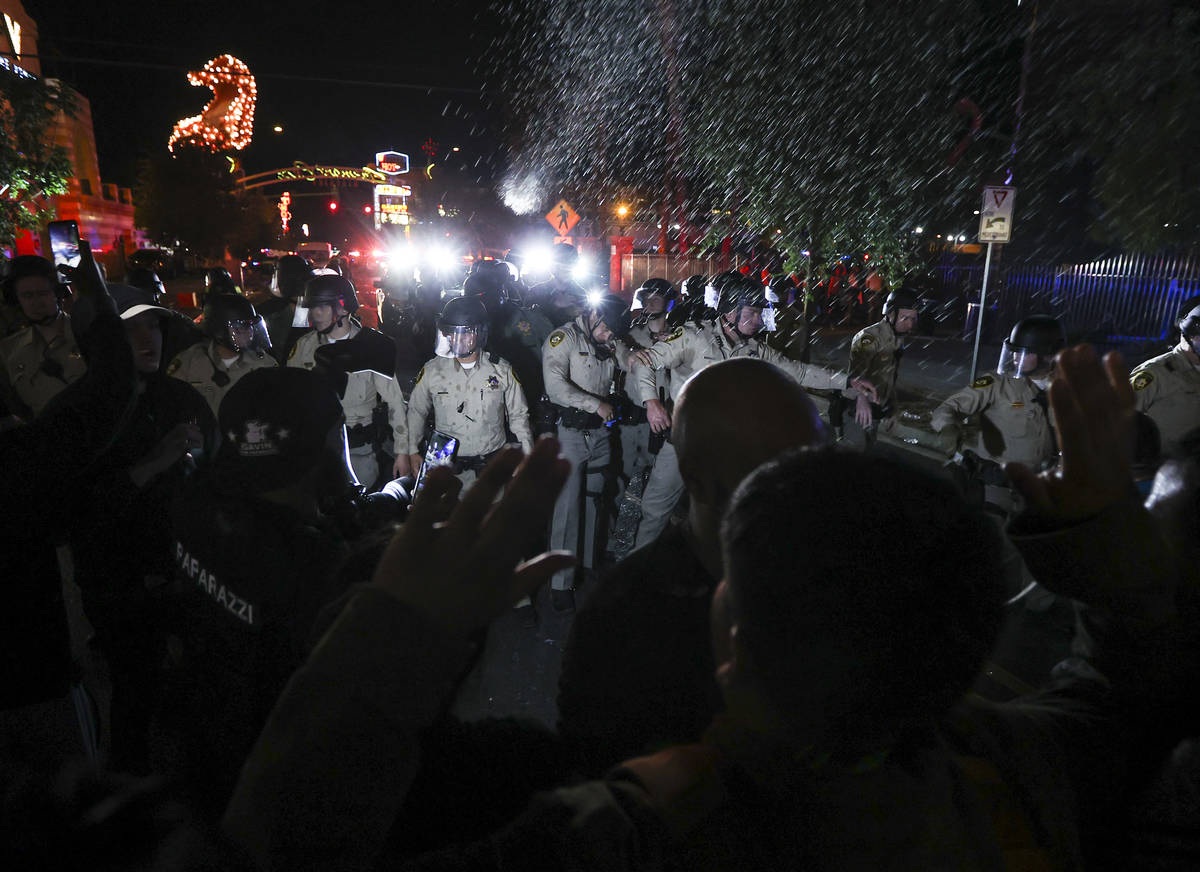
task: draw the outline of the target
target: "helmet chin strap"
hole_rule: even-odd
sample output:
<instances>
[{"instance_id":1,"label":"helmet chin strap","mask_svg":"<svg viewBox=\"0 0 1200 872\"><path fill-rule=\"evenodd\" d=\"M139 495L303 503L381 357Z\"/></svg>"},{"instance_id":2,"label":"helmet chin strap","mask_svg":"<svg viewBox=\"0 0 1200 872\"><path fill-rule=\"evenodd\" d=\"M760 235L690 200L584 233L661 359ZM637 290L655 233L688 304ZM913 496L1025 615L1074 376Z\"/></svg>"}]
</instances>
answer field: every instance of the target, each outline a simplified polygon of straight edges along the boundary
<instances>
[{"instance_id":1,"label":"helmet chin strap","mask_svg":"<svg viewBox=\"0 0 1200 872\"><path fill-rule=\"evenodd\" d=\"M744 345L753 339L755 334L748 335L743 333L738 326L740 322L740 312L742 307L739 306L735 313L734 320L731 322L727 320L724 322L727 329L733 332L740 340L739 345Z\"/></svg>"}]
</instances>

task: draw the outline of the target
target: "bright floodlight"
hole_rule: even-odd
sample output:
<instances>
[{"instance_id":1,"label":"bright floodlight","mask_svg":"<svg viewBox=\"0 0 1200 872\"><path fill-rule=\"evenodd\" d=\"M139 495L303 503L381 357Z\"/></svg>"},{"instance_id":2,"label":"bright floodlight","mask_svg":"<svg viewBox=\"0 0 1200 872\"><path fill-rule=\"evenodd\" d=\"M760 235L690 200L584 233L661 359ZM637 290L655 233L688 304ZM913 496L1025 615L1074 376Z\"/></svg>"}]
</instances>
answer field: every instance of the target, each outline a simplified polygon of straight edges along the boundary
<instances>
[{"instance_id":1,"label":"bright floodlight","mask_svg":"<svg viewBox=\"0 0 1200 872\"><path fill-rule=\"evenodd\" d=\"M404 246L391 250L388 254L387 258L389 271L402 272L411 272L416 264L416 258L411 246Z\"/></svg>"},{"instance_id":2,"label":"bright floodlight","mask_svg":"<svg viewBox=\"0 0 1200 872\"><path fill-rule=\"evenodd\" d=\"M586 297L589 306L595 306L600 303L604 296L603 292L596 289L594 289L587 292Z\"/></svg>"},{"instance_id":3,"label":"bright floodlight","mask_svg":"<svg viewBox=\"0 0 1200 872\"><path fill-rule=\"evenodd\" d=\"M439 247L431 251L429 257L429 262L437 272L448 273L454 270L459 263L459 258L449 248Z\"/></svg>"},{"instance_id":4,"label":"bright floodlight","mask_svg":"<svg viewBox=\"0 0 1200 872\"><path fill-rule=\"evenodd\" d=\"M549 274L554 263L551 251L545 247L537 247L529 250L525 259L524 268L525 274L542 275Z\"/></svg>"},{"instance_id":5,"label":"bright floodlight","mask_svg":"<svg viewBox=\"0 0 1200 872\"><path fill-rule=\"evenodd\" d=\"M592 273L592 264L580 256L572 270L572 278L577 282L583 283Z\"/></svg>"}]
</instances>

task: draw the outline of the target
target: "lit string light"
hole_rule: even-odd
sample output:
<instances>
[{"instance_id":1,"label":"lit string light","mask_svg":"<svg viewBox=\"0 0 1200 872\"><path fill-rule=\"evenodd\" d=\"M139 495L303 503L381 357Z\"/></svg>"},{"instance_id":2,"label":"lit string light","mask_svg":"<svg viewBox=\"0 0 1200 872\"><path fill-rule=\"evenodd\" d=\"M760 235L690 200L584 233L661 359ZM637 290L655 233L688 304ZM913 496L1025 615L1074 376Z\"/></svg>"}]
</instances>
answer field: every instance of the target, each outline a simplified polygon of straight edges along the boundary
<instances>
[{"instance_id":1,"label":"lit string light","mask_svg":"<svg viewBox=\"0 0 1200 872\"><path fill-rule=\"evenodd\" d=\"M213 90L213 96L200 115L182 119L175 126L168 142L168 148L172 153L177 143L197 145L215 152L244 149L251 140L253 132L253 119L256 100L256 83L247 66L232 55L224 54L207 62L201 71L188 72L188 81L195 86L205 86Z\"/></svg>"}]
</instances>

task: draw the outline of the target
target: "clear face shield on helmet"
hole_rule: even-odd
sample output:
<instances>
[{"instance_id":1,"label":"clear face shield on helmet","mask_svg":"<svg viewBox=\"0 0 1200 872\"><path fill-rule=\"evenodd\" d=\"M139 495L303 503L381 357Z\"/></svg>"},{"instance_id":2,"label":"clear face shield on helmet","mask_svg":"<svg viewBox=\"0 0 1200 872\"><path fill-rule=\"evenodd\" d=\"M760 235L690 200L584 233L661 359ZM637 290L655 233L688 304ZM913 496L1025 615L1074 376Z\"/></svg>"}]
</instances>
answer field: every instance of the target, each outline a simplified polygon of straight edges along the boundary
<instances>
[{"instance_id":1,"label":"clear face shield on helmet","mask_svg":"<svg viewBox=\"0 0 1200 872\"><path fill-rule=\"evenodd\" d=\"M475 326L457 326L447 325L439 328L437 346L435 350L436 355L445 358L465 358L470 356L480 348L480 328Z\"/></svg>"},{"instance_id":2,"label":"clear face shield on helmet","mask_svg":"<svg viewBox=\"0 0 1200 872\"><path fill-rule=\"evenodd\" d=\"M250 351L261 357L271 349L271 343L264 319L260 316L253 319L229 321L227 327L230 347L237 352Z\"/></svg>"},{"instance_id":3,"label":"clear face shield on helmet","mask_svg":"<svg viewBox=\"0 0 1200 872\"><path fill-rule=\"evenodd\" d=\"M1024 376L1029 377L1036 381L1040 381L1049 375L1053 358L1043 355L1039 355L1031 350L1021 347L1011 345L1006 339L1002 347L997 368L997 373L1002 376L1014 378Z\"/></svg>"}]
</instances>

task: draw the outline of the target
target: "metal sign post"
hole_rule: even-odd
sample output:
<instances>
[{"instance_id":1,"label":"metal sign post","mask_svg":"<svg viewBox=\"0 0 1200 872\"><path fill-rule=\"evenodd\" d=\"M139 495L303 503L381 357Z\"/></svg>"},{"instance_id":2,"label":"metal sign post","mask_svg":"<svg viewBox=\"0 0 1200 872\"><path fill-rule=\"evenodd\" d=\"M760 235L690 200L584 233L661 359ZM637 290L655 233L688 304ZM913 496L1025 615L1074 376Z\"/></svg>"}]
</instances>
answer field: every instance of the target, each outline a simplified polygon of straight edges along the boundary
<instances>
[{"instance_id":1,"label":"metal sign post","mask_svg":"<svg viewBox=\"0 0 1200 872\"><path fill-rule=\"evenodd\" d=\"M987 286L994 243L988 242L978 308L973 352L969 379L969 383L973 384L977 377L978 362L986 301Z\"/></svg>"},{"instance_id":2,"label":"metal sign post","mask_svg":"<svg viewBox=\"0 0 1200 872\"><path fill-rule=\"evenodd\" d=\"M980 212L979 241L988 243L982 280L969 383L973 384L977 377L979 352L986 309L986 295L994 243L1006 243L1010 241L1016 189L1009 186L985 186L983 193L983 203Z\"/></svg>"}]
</instances>

